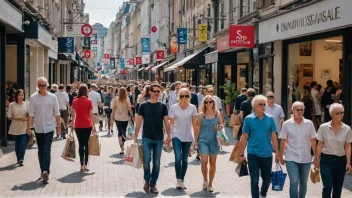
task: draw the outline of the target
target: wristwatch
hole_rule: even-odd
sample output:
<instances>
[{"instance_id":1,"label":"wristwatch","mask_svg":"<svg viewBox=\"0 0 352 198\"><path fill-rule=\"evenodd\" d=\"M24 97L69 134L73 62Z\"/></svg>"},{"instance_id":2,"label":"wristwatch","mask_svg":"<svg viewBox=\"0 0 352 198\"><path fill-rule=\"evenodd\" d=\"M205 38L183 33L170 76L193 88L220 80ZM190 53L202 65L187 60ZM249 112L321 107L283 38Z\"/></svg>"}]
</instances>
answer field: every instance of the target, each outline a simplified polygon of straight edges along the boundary
<instances>
[{"instance_id":1,"label":"wristwatch","mask_svg":"<svg viewBox=\"0 0 352 198\"><path fill-rule=\"evenodd\" d=\"M244 157L244 154L240 154L240 157Z\"/></svg>"}]
</instances>

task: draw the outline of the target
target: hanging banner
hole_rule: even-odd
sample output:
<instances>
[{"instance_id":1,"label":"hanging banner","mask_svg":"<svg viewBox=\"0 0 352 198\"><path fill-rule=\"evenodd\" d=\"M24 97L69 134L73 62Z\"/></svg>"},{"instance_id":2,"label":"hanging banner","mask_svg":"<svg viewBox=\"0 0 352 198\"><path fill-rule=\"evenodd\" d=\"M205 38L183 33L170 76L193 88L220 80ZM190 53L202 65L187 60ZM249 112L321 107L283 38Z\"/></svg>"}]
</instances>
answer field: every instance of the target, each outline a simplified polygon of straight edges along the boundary
<instances>
[{"instance_id":1,"label":"hanging banner","mask_svg":"<svg viewBox=\"0 0 352 198\"><path fill-rule=\"evenodd\" d=\"M84 49L84 58L89 59L90 59L91 55L90 50L86 49L85 51Z\"/></svg>"},{"instance_id":2,"label":"hanging banner","mask_svg":"<svg viewBox=\"0 0 352 198\"><path fill-rule=\"evenodd\" d=\"M187 28L178 28L177 30L178 40L178 44L187 44Z\"/></svg>"},{"instance_id":3,"label":"hanging banner","mask_svg":"<svg viewBox=\"0 0 352 198\"><path fill-rule=\"evenodd\" d=\"M164 50L157 50L156 53L157 60L163 60L164 58Z\"/></svg>"},{"instance_id":4,"label":"hanging banner","mask_svg":"<svg viewBox=\"0 0 352 198\"><path fill-rule=\"evenodd\" d=\"M254 34L255 34L254 30L254 26L238 25L230 25L229 28L229 46L233 48L235 47L246 48L254 48L255 45L254 40Z\"/></svg>"},{"instance_id":5,"label":"hanging banner","mask_svg":"<svg viewBox=\"0 0 352 198\"><path fill-rule=\"evenodd\" d=\"M170 41L170 52L176 54L178 52L178 48L177 39L174 35Z\"/></svg>"},{"instance_id":6,"label":"hanging banner","mask_svg":"<svg viewBox=\"0 0 352 198\"><path fill-rule=\"evenodd\" d=\"M136 65L138 65L142 64L142 57L136 57Z\"/></svg>"},{"instance_id":7,"label":"hanging banner","mask_svg":"<svg viewBox=\"0 0 352 198\"><path fill-rule=\"evenodd\" d=\"M145 53L149 53L150 51L150 38L141 38L142 48L142 52Z\"/></svg>"},{"instance_id":8,"label":"hanging banner","mask_svg":"<svg viewBox=\"0 0 352 198\"><path fill-rule=\"evenodd\" d=\"M110 54L104 54L104 58L106 59L110 59Z\"/></svg>"},{"instance_id":9,"label":"hanging banner","mask_svg":"<svg viewBox=\"0 0 352 198\"><path fill-rule=\"evenodd\" d=\"M120 58L120 70L124 68L124 58Z\"/></svg>"},{"instance_id":10,"label":"hanging banner","mask_svg":"<svg viewBox=\"0 0 352 198\"><path fill-rule=\"evenodd\" d=\"M149 64L150 62L150 55L148 54L143 54L142 57L142 64Z\"/></svg>"},{"instance_id":11,"label":"hanging banner","mask_svg":"<svg viewBox=\"0 0 352 198\"><path fill-rule=\"evenodd\" d=\"M84 42L83 49L88 49L89 51L90 47L90 43L91 45L90 38L91 37L84 37Z\"/></svg>"},{"instance_id":12,"label":"hanging banner","mask_svg":"<svg viewBox=\"0 0 352 198\"><path fill-rule=\"evenodd\" d=\"M201 42L206 42L208 39L207 40L208 36L208 31L207 24L198 24L198 41Z\"/></svg>"},{"instance_id":13,"label":"hanging banner","mask_svg":"<svg viewBox=\"0 0 352 198\"><path fill-rule=\"evenodd\" d=\"M111 69L115 69L115 58L111 58L110 61L110 67Z\"/></svg>"},{"instance_id":14,"label":"hanging banner","mask_svg":"<svg viewBox=\"0 0 352 198\"><path fill-rule=\"evenodd\" d=\"M130 58L129 61L129 65L134 65L134 58Z\"/></svg>"},{"instance_id":15,"label":"hanging banner","mask_svg":"<svg viewBox=\"0 0 352 198\"><path fill-rule=\"evenodd\" d=\"M58 53L73 53L74 51L74 37L59 37L58 40Z\"/></svg>"}]
</instances>

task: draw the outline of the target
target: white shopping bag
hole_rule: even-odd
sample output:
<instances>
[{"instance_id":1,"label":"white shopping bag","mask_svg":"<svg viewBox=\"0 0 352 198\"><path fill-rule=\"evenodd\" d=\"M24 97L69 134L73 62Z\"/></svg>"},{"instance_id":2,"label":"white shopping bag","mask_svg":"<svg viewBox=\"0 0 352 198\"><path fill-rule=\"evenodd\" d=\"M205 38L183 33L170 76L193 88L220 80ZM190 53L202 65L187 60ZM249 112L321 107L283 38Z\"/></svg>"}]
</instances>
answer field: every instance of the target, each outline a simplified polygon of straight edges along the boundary
<instances>
[{"instance_id":1,"label":"white shopping bag","mask_svg":"<svg viewBox=\"0 0 352 198\"><path fill-rule=\"evenodd\" d=\"M127 165L131 166L135 168L142 168L142 160L139 154L138 144L132 144L132 145L127 147L127 150L126 155L124 159L124 164Z\"/></svg>"}]
</instances>

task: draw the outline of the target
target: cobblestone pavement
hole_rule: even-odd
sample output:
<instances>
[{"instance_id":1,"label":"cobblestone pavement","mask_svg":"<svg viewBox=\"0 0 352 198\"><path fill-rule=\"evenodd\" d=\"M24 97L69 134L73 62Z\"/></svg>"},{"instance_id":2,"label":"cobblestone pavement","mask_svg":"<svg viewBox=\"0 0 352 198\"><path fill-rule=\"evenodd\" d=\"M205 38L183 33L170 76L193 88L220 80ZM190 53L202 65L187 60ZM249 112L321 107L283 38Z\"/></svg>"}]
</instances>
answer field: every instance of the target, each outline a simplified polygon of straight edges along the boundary
<instances>
[{"instance_id":1,"label":"cobblestone pavement","mask_svg":"<svg viewBox=\"0 0 352 198\"><path fill-rule=\"evenodd\" d=\"M143 192L143 170L130 167L123 164L123 156L119 155L119 148L116 133L112 136L107 136L106 132L101 132L101 156L97 157L90 157L89 164L90 171L85 173L80 172L79 158L74 161L68 161L60 157L65 140L54 140L52 147L52 156L50 180L48 185L43 185L38 179L40 172L37 157L37 150L36 145L27 151L25 157L24 167L18 167L14 164L16 160L13 150L13 144L9 147L4 149L6 154L0 159L0 197L86 197L90 196L99 197L155 197L156 195ZM231 152L233 148L234 139L230 139L233 145L224 147L217 159L217 169L213 186L215 190L214 194L202 191L202 177L200 169L200 162L195 160L195 156L189 157L189 164L187 174L185 180L186 190L175 190L176 183L174 167L174 157L173 153L162 153L161 166L160 174L157 186L160 192L159 196L200 197L250 197L250 184L249 177L243 177L239 178L235 172L236 164L228 161ZM309 181L307 196L308 198L321 197L322 183L314 184ZM285 186L283 192L277 192L269 190L267 197L271 198L276 197L289 197L289 181L287 177ZM346 176L345 183L343 190L343 197L352 197L352 174ZM226 131L229 137L231 137L231 128L227 128ZM127 141L127 146L132 141Z\"/></svg>"}]
</instances>

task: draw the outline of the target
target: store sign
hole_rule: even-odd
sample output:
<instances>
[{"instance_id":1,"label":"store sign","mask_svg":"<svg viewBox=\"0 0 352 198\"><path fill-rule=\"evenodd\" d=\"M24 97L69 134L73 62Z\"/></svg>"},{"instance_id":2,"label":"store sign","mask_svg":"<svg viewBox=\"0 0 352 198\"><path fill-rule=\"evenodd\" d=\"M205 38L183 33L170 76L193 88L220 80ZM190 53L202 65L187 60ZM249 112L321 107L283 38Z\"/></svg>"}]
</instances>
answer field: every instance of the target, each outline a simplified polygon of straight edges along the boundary
<instances>
[{"instance_id":1,"label":"store sign","mask_svg":"<svg viewBox=\"0 0 352 198\"><path fill-rule=\"evenodd\" d=\"M58 53L73 53L74 51L74 37L59 37L58 40Z\"/></svg>"},{"instance_id":2,"label":"store sign","mask_svg":"<svg viewBox=\"0 0 352 198\"><path fill-rule=\"evenodd\" d=\"M91 40L91 44L94 45L98 44L98 41L96 40Z\"/></svg>"},{"instance_id":3,"label":"store sign","mask_svg":"<svg viewBox=\"0 0 352 198\"><path fill-rule=\"evenodd\" d=\"M274 41L287 39L316 33L316 32L327 31L331 29L341 28L351 25L351 14L352 0L335 0L333 1L319 1L310 5L278 16L261 22L259 24L259 43L265 43Z\"/></svg>"},{"instance_id":4,"label":"store sign","mask_svg":"<svg viewBox=\"0 0 352 198\"><path fill-rule=\"evenodd\" d=\"M343 45L341 44L337 44L333 45L329 44L324 46L324 50L329 51L335 52L338 51L342 51L343 49Z\"/></svg>"},{"instance_id":5,"label":"store sign","mask_svg":"<svg viewBox=\"0 0 352 198\"><path fill-rule=\"evenodd\" d=\"M10 24L19 31L22 31L22 13L19 11L13 6L9 3L9 2L1 0L3 1L0 1L0 21L2 21L8 24Z\"/></svg>"},{"instance_id":6,"label":"store sign","mask_svg":"<svg viewBox=\"0 0 352 198\"><path fill-rule=\"evenodd\" d=\"M208 36L208 29L207 24L198 24L198 41L201 42L206 42L208 39L207 40Z\"/></svg>"},{"instance_id":7,"label":"store sign","mask_svg":"<svg viewBox=\"0 0 352 198\"><path fill-rule=\"evenodd\" d=\"M111 58L110 61L110 67L111 69L115 69L115 58Z\"/></svg>"},{"instance_id":8,"label":"store sign","mask_svg":"<svg viewBox=\"0 0 352 198\"><path fill-rule=\"evenodd\" d=\"M134 65L134 58L130 58L129 61L129 65Z\"/></svg>"},{"instance_id":9,"label":"store sign","mask_svg":"<svg viewBox=\"0 0 352 198\"><path fill-rule=\"evenodd\" d=\"M156 56L157 60L163 60L164 58L164 50L157 50L156 52Z\"/></svg>"},{"instance_id":10,"label":"store sign","mask_svg":"<svg viewBox=\"0 0 352 198\"><path fill-rule=\"evenodd\" d=\"M54 59L57 60L58 56L57 57L58 47L58 41L54 40L52 40L51 43L51 47L48 51L48 55L49 57Z\"/></svg>"},{"instance_id":11,"label":"store sign","mask_svg":"<svg viewBox=\"0 0 352 198\"><path fill-rule=\"evenodd\" d=\"M187 28L178 28L177 30L177 34L178 44L187 44Z\"/></svg>"},{"instance_id":12,"label":"store sign","mask_svg":"<svg viewBox=\"0 0 352 198\"><path fill-rule=\"evenodd\" d=\"M210 53L205 55L205 64L209 64L211 63L218 62L218 52L212 52Z\"/></svg>"},{"instance_id":13,"label":"store sign","mask_svg":"<svg viewBox=\"0 0 352 198\"><path fill-rule=\"evenodd\" d=\"M110 54L104 54L104 58L106 59L110 59Z\"/></svg>"},{"instance_id":14,"label":"store sign","mask_svg":"<svg viewBox=\"0 0 352 198\"><path fill-rule=\"evenodd\" d=\"M216 44L217 42L217 46L216 48L218 52L223 51L230 49L229 44L229 34L226 35L218 38Z\"/></svg>"},{"instance_id":15,"label":"store sign","mask_svg":"<svg viewBox=\"0 0 352 198\"><path fill-rule=\"evenodd\" d=\"M97 47L92 47L92 51L97 51Z\"/></svg>"},{"instance_id":16,"label":"store sign","mask_svg":"<svg viewBox=\"0 0 352 198\"><path fill-rule=\"evenodd\" d=\"M142 48L142 52L145 53L149 53L150 51L150 38L141 38Z\"/></svg>"},{"instance_id":17,"label":"store sign","mask_svg":"<svg viewBox=\"0 0 352 198\"><path fill-rule=\"evenodd\" d=\"M84 58L89 59L91 56L90 50L86 49L85 51L84 49Z\"/></svg>"},{"instance_id":18,"label":"store sign","mask_svg":"<svg viewBox=\"0 0 352 198\"><path fill-rule=\"evenodd\" d=\"M136 59L136 65L138 65L142 64L142 57L138 57L134 58Z\"/></svg>"},{"instance_id":19,"label":"store sign","mask_svg":"<svg viewBox=\"0 0 352 198\"><path fill-rule=\"evenodd\" d=\"M120 70L124 68L124 58L120 58Z\"/></svg>"},{"instance_id":20,"label":"store sign","mask_svg":"<svg viewBox=\"0 0 352 198\"><path fill-rule=\"evenodd\" d=\"M254 48L255 41L254 40L254 26L238 25L230 25L229 28L229 47L236 48Z\"/></svg>"}]
</instances>

